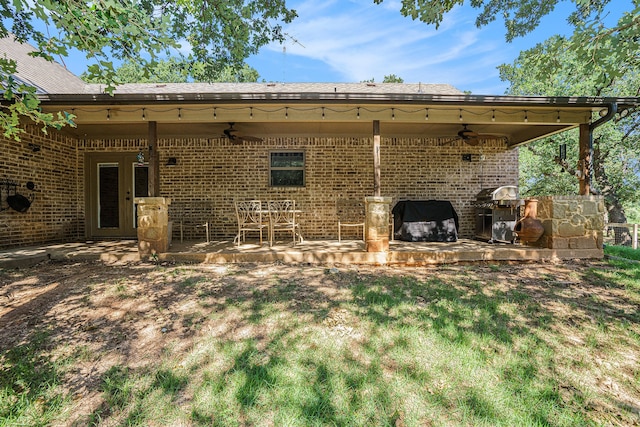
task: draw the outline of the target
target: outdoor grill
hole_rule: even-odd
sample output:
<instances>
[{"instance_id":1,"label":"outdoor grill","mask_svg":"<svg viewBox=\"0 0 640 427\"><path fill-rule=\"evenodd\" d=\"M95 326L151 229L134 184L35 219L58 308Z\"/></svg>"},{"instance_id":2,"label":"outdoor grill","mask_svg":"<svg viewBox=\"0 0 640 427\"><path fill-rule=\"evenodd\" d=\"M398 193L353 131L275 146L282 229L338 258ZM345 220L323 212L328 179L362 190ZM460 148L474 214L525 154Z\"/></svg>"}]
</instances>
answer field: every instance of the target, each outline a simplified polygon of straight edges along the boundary
<instances>
[{"instance_id":1,"label":"outdoor grill","mask_svg":"<svg viewBox=\"0 0 640 427\"><path fill-rule=\"evenodd\" d=\"M490 243L495 242L504 242L513 243L515 238L513 231L518 218L518 209L521 203L518 197L518 190L516 186L502 186L495 188L487 188L482 190L477 194L474 206L475 210L475 236L477 239L486 240Z\"/></svg>"}]
</instances>

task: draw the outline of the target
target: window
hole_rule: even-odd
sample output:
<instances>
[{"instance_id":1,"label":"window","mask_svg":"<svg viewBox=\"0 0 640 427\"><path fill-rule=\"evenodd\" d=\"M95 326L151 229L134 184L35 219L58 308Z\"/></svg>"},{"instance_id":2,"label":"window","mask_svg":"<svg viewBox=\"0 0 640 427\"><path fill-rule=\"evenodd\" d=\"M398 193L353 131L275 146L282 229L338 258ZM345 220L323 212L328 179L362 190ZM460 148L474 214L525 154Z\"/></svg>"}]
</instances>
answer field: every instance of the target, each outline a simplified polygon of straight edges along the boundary
<instances>
[{"instance_id":1,"label":"window","mask_svg":"<svg viewBox=\"0 0 640 427\"><path fill-rule=\"evenodd\" d=\"M279 151L270 153L270 186L305 186L305 153L302 151Z\"/></svg>"}]
</instances>

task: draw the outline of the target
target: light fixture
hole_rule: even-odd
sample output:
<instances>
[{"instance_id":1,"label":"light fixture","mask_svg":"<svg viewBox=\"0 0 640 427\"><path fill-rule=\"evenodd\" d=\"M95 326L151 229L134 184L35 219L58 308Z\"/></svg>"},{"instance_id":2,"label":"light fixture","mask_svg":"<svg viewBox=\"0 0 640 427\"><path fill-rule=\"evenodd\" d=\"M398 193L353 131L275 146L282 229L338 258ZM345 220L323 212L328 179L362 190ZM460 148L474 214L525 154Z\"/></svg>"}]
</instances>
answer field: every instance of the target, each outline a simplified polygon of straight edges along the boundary
<instances>
[{"instance_id":1,"label":"light fixture","mask_svg":"<svg viewBox=\"0 0 640 427\"><path fill-rule=\"evenodd\" d=\"M560 112L558 109L557 114L556 122L559 123L560 123L561 119L560 116Z\"/></svg>"},{"instance_id":2,"label":"light fixture","mask_svg":"<svg viewBox=\"0 0 640 427\"><path fill-rule=\"evenodd\" d=\"M323 106L322 108L322 118L324 121L325 117L325 113L324 109L325 110Z\"/></svg>"},{"instance_id":3,"label":"light fixture","mask_svg":"<svg viewBox=\"0 0 640 427\"><path fill-rule=\"evenodd\" d=\"M459 112L460 110L459 115L459 121L463 121L462 111L460 108Z\"/></svg>"},{"instance_id":4,"label":"light fixture","mask_svg":"<svg viewBox=\"0 0 640 427\"><path fill-rule=\"evenodd\" d=\"M175 157L169 157L167 161L166 166L176 166L177 164L177 158Z\"/></svg>"},{"instance_id":5,"label":"light fixture","mask_svg":"<svg viewBox=\"0 0 640 427\"><path fill-rule=\"evenodd\" d=\"M217 119L217 114L216 107L214 107L213 110L213 116L214 120Z\"/></svg>"},{"instance_id":6,"label":"light fixture","mask_svg":"<svg viewBox=\"0 0 640 427\"><path fill-rule=\"evenodd\" d=\"M528 121L528 113L526 109L524 112L524 122L527 123Z\"/></svg>"},{"instance_id":7,"label":"light fixture","mask_svg":"<svg viewBox=\"0 0 640 427\"><path fill-rule=\"evenodd\" d=\"M424 109L426 110L425 117L425 121L428 121L429 119L429 108Z\"/></svg>"},{"instance_id":8,"label":"light fixture","mask_svg":"<svg viewBox=\"0 0 640 427\"><path fill-rule=\"evenodd\" d=\"M141 149L136 156L138 166L143 166L145 162L144 155L143 151Z\"/></svg>"},{"instance_id":9,"label":"light fixture","mask_svg":"<svg viewBox=\"0 0 640 427\"><path fill-rule=\"evenodd\" d=\"M495 110L493 110L492 113L492 119L491 117L492 122L495 122L496 119L495 114Z\"/></svg>"},{"instance_id":10,"label":"light fixture","mask_svg":"<svg viewBox=\"0 0 640 427\"><path fill-rule=\"evenodd\" d=\"M289 118L288 113L288 107L285 107L285 119L288 119Z\"/></svg>"},{"instance_id":11,"label":"light fixture","mask_svg":"<svg viewBox=\"0 0 640 427\"><path fill-rule=\"evenodd\" d=\"M357 107L357 119L360 119L360 107Z\"/></svg>"},{"instance_id":12,"label":"light fixture","mask_svg":"<svg viewBox=\"0 0 640 427\"><path fill-rule=\"evenodd\" d=\"M106 119L109 120L111 119L110 110L111 109L107 109L107 114Z\"/></svg>"},{"instance_id":13,"label":"light fixture","mask_svg":"<svg viewBox=\"0 0 640 427\"><path fill-rule=\"evenodd\" d=\"M249 107L250 109L250 119L253 119L253 107Z\"/></svg>"},{"instance_id":14,"label":"light fixture","mask_svg":"<svg viewBox=\"0 0 640 427\"><path fill-rule=\"evenodd\" d=\"M181 108L178 108L178 120L181 120L182 118L181 112Z\"/></svg>"},{"instance_id":15,"label":"light fixture","mask_svg":"<svg viewBox=\"0 0 640 427\"><path fill-rule=\"evenodd\" d=\"M394 108L390 109L392 110L392 117L391 115L392 120L395 120L395 112Z\"/></svg>"},{"instance_id":16,"label":"light fixture","mask_svg":"<svg viewBox=\"0 0 640 427\"><path fill-rule=\"evenodd\" d=\"M142 120L146 120L145 108L142 108Z\"/></svg>"}]
</instances>

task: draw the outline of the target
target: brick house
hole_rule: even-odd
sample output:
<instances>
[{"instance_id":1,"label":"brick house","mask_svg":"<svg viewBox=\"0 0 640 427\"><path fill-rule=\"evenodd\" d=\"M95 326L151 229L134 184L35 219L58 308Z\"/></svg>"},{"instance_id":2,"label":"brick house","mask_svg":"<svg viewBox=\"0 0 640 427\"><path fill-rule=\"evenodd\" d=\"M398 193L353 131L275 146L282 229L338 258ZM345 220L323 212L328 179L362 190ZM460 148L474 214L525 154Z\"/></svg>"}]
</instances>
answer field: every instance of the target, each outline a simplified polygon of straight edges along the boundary
<instances>
[{"instance_id":1,"label":"brick house","mask_svg":"<svg viewBox=\"0 0 640 427\"><path fill-rule=\"evenodd\" d=\"M86 84L59 65L26 56L30 47L5 41L0 44L0 52L19 60L18 77L37 85L44 111L69 111L76 116L77 127L44 133L36 126L27 123L20 141L1 138L0 249L51 242L136 237L134 198L144 196L160 196L177 202L207 202L211 207L211 238L230 241L237 232L233 204L234 199L294 198L303 211L301 221L306 239L336 239L336 200L360 199L377 194L392 198L391 207L399 200L431 199L451 201L460 218L459 237L474 237L474 198L484 188L518 184L518 147L530 141L578 127L581 133L581 165L587 170L593 112L605 112L607 119L620 110L637 104L637 99L483 96L465 94L446 84L296 83L245 83L126 84L119 87L111 97L100 85ZM5 197L14 190L33 200L26 213L9 209ZM580 183L580 194L588 194L589 177L586 173ZM469 141L459 135L463 129L476 132Z\"/></svg>"}]
</instances>

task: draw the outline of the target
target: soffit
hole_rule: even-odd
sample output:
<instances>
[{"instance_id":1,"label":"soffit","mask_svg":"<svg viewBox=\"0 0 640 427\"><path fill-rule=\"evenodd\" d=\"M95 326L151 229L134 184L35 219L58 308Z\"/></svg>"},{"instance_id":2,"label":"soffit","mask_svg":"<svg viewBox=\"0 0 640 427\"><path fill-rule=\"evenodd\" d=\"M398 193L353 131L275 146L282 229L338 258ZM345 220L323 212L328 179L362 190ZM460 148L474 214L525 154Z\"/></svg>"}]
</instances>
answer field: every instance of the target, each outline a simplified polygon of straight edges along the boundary
<instances>
[{"instance_id":1,"label":"soffit","mask_svg":"<svg viewBox=\"0 0 640 427\"><path fill-rule=\"evenodd\" d=\"M353 93L339 92L268 92L240 93L231 91L214 93L184 93L179 100L172 94L123 94L112 97L105 95L49 95L43 99L43 110L52 112L63 109L76 115L77 128L65 128L64 133L81 139L130 138L147 138L149 121L158 122L158 138L193 137L217 138L221 136L231 121L240 133L261 138L303 136L346 136L361 137L372 136L372 121L380 120L382 137L409 137L440 138L455 137L465 124L475 132L496 138L505 138L508 146L512 147L590 122L595 113L609 107L613 101L622 109L639 105L638 98L602 98L492 97L457 94L434 94L364 92Z\"/></svg>"}]
</instances>

